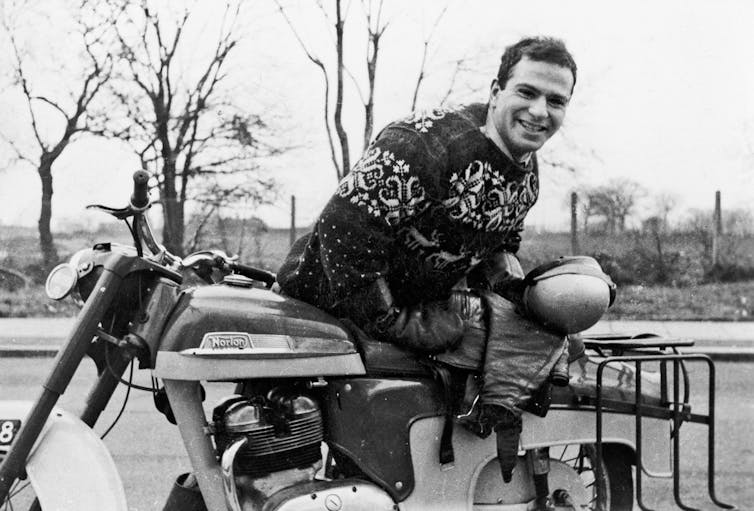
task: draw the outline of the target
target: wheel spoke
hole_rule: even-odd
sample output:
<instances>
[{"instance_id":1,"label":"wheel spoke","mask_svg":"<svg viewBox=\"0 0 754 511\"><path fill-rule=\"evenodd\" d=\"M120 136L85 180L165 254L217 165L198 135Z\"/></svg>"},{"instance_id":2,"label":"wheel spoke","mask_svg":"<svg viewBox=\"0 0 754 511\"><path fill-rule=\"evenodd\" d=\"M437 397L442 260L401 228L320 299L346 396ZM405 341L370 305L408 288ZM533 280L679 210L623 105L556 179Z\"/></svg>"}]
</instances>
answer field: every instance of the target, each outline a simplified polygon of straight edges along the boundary
<instances>
[{"instance_id":1,"label":"wheel spoke","mask_svg":"<svg viewBox=\"0 0 754 511\"><path fill-rule=\"evenodd\" d=\"M30 482L26 482L21 486L14 491L10 491L9 498L15 496L29 486ZM19 484L17 481L14 486L18 486Z\"/></svg>"}]
</instances>

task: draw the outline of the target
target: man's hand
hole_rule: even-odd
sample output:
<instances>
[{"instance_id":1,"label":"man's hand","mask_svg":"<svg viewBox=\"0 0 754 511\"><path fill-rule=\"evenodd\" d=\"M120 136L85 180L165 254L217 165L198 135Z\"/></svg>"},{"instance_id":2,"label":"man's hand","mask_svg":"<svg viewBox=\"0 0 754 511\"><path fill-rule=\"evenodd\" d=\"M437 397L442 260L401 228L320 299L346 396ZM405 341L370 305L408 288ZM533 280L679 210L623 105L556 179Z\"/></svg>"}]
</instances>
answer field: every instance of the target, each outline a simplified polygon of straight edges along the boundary
<instances>
[{"instance_id":1,"label":"man's hand","mask_svg":"<svg viewBox=\"0 0 754 511\"><path fill-rule=\"evenodd\" d=\"M378 329L392 341L412 349L434 353L441 352L454 346L461 338L464 332L464 321L458 313L449 310L444 302L430 302L397 309L392 313L391 317L387 317L378 322Z\"/></svg>"},{"instance_id":2,"label":"man's hand","mask_svg":"<svg viewBox=\"0 0 754 511\"><path fill-rule=\"evenodd\" d=\"M508 252L500 252L493 257L488 263L488 268L486 272L486 276L492 290L517 306L521 306L523 301L523 294L526 286L524 282L525 275L518 259L515 254Z\"/></svg>"}]
</instances>

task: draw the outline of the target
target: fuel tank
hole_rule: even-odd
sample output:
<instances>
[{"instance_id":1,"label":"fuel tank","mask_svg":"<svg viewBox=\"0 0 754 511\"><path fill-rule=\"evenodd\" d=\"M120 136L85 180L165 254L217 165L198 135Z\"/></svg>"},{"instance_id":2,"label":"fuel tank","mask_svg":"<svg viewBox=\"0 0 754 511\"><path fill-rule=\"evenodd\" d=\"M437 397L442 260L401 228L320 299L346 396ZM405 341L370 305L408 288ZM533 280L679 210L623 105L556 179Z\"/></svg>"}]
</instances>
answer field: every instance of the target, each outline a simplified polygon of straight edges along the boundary
<instances>
[{"instance_id":1,"label":"fuel tank","mask_svg":"<svg viewBox=\"0 0 754 511\"><path fill-rule=\"evenodd\" d=\"M351 336L337 320L323 311L301 301L262 289L219 284L199 287L185 291L172 311L163 333L155 363L155 372L158 377L182 380L226 380L244 378L327 376L365 374L363 363Z\"/></svg>"}]
</instances>

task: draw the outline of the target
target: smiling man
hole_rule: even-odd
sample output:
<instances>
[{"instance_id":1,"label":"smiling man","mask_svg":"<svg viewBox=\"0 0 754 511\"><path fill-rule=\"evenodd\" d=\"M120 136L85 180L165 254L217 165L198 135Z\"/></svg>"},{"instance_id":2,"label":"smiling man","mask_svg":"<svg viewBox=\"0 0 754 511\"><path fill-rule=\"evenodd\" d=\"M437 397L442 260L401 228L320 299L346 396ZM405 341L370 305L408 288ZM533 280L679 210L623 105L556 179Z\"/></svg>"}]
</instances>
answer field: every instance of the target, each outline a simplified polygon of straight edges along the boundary
<instances>
[{"instance_id":1,"label":"smiling man","mask_svg":"<svg viewBox=\"0 0 754 511\"><path fill-rule=\"evenodd\" d=\"M492 82L487 103L415 113L384 128L339 186L310 233L297 241L277 275L282 291L347 319L375 338L434 356L449 365L479 370L483 373L477 432L483 435L502 425L510 431L520 427L520 410L563 355L564 341L512 311L519 300L523 273L514 255L518 249L525 216L538 199L539 183L536 152L561 127L576 80L576 63L560 40L539 37L523 39L504 51L497 76ZM506 336L531 341L532 359L512 382L510 367L506 367ZM490 290L509 299L507 308L490 296ZM514 465L517 444L512 446Z\"/></svg>"},{"instance_id":2,"label":"smiling man","mask_svg":"<svg viewBox=\"0 0 754 511\"><path fill-rule=\"evenodd\" d=\"M562 125L575 81L575 67L565 67L545 61L538 61L524 54L521 59L510 68L504 64L501 69L497 79L492 83L489 105L484 131L505 154L516 161L520 161L540 148Z\"/></svg>"}]
</instances>

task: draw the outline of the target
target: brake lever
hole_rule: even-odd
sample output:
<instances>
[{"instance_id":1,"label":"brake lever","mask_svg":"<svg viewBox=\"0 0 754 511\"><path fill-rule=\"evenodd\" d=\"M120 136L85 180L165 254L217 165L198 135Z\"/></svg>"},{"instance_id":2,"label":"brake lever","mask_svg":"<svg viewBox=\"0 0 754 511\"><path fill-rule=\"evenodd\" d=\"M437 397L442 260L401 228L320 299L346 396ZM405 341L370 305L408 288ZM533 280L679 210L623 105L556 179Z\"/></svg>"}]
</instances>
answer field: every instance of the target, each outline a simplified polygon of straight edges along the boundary
<instances>
[{"instance_id":1,"label":"brake lever","mask_svg":"<svg viewBox=\"0 0 754 511\"><path fill-rule=\"evenodd\" d=\"M90 204L85 207L85 209L91 209L100 211L108 214L114 217L119 220L124 220L132 216L136 213L130 205L120 208L115 208L99 204Z\"/></svg>"}]
</instances>

